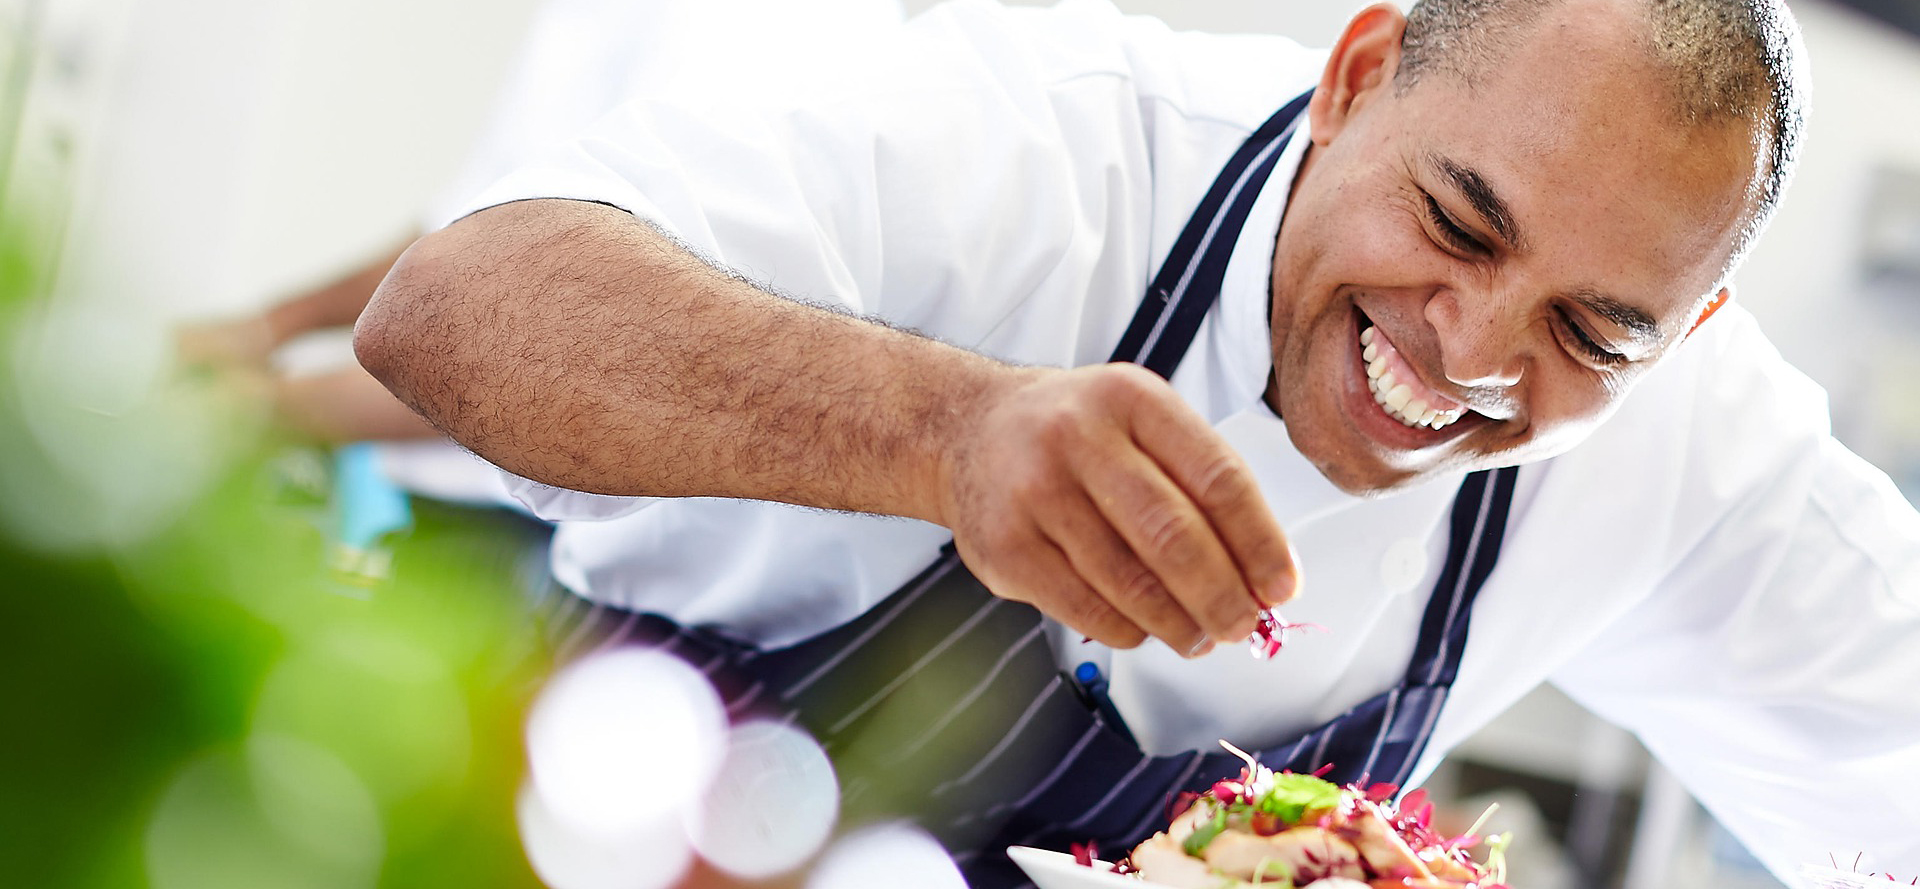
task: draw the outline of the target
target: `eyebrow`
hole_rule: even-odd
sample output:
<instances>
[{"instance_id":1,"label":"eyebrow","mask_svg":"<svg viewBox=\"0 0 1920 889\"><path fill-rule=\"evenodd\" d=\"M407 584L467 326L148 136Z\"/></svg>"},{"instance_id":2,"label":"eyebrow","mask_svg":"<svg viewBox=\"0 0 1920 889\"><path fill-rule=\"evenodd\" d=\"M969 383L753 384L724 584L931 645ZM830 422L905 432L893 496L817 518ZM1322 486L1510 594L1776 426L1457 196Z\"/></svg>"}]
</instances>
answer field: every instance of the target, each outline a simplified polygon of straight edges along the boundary
<instances>
[{"instance_id":1,"label":"eyebrow","mask_svg":"<svg viewBox=\"0 0 1920 889\"><path fill-rule=\"evenodd\" d=\"M1466 198L1487 225L1493 229L1509 247L1519 248L1524 239L1509 207L1488 182L1475 170L1446 157L1437 154L1429 156L1429 161L1436 172L1454 185Z\"/></svg>"},{"instance_id":2,"label":"eyebrow","mask_svg":"<svg viewBox=\"0 0 1920 889\"><path fill-rule=\"evenodd\" d=\"M1627 330L1634 339L1642 341L1658 341L1660 334L1659 325L1653 317L1644 311L1598 291L1584 288L1573 292L1570 297L1609 321Z\"/></svg>"}]
</instances>

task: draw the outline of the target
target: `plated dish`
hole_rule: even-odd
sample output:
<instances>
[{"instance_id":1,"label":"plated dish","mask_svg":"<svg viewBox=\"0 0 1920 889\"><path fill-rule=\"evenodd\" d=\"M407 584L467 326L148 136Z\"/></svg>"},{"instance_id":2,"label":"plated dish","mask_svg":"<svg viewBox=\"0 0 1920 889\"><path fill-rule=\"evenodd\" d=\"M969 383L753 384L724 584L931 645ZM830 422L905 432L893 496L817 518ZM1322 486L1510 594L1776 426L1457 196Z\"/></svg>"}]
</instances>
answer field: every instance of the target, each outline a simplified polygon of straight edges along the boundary
<instances>
[{"instance_id":1,"label":"plated dish","mask_svg":"<svg viewBox=\"0 0 1920 889\"><path fill-rule=\"evenodd\" d=\"M1504 855L1509 836L1483 838L1477 834L1486 817L1461 836L1444 837L1431 827L1432 806L1418 790L1400 797L1398 788L1384 784L1339 786L1315 776L1271 771L1240 750L1222 743L1248 764L1237 778L1219 780L1204 794L1184 794L1172 807L1170 827L1135 847L1121 863L1100 862L1088 848L1069 854L1016 847L1008 852L1041 889L1384 889L1506 889Z\"/></svg>"}]
</instances>

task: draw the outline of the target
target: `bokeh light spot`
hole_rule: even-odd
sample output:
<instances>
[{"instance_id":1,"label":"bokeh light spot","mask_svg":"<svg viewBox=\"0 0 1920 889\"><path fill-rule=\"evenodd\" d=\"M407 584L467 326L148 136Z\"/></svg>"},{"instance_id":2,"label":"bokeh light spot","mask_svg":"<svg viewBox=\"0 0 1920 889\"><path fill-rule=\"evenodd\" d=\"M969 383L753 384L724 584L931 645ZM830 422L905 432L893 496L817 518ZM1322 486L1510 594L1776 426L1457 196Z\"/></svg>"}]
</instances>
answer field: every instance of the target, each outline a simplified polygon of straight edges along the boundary
<instances>
[{"instance_id":1,"label":"bokeh light spot","mask_svg":"<svg viewBox=\"0 0 1920 889\"><path fill-rule=\"evenodd\" d=\"M908 824L895 823L874 826L852 833L835 843L820 859L806 884L806 889L894 889L906 884L921 889L966 889L965 882L948 854L929 834Z\"/></svg>"},{"instance_id":2,"label":"bokeh light spot","mask_svg":"<svg viewBox=\"0 0 1920 889\"><path fill-rule=\"evenodd\" d=\"M539 793L530 784L522 788L515 806L523 844L534 871L550 889L663 889L679 880L691 864L692 854L677 819L670 816L632 826L618 835L582 830L570 820L559 817L544 804Z\"/></svg>"},{"instance_id":3,"label":"bokeh light spot","mask_svg":"<svg viewBox=\"0 0 1920 889\"><path fill-rule=\"evenodd\" d=\"M794 869L816 853L830 836L838 813L839 789L831 762L816 741L804 731L785 724L755 720L733 729L725 760L699 807L689 811L688 832L700 853L714 867L747 879L765 879Z\"/></svg>"},{"instance_id":4,"label":"bokeh light spot","mask_svg":"<svg viewBox=\"0 0 1920 889\"><path fill-rule=\"evenodd\" d=\"M207 753L186 765L166 789L145 833L145 854L150 885L155 889L354 889L375 886L384 850L383 828L373 798L353 772L324 749L293 737L261 736L250 740L243 751L223 750Z\"/></svg>"},{"instance_id":5,"label":"bokeh light spot","mask_svg":"<svg viewBox=\"0 0 1920 889\"><path fill-rule=\"evenodd\" d=\"M472 744L469 713L459 685L439 660L398 632L366 627L334 629L274 667L261 688L253 720L255 730L294 734L319 741L345 758L366 780L380 800L420 799L423 789L457 787L469 767Z\"/></svg>"},{"instance_id":6,"label":"bokeh light spot","mask_svg":"<svg viewBox=\"0 0 1920 889\"><path fill-rule=\"evenodd\" d=\"M621 836L668 817L678 824L680 812L700 798L726 751L726 718L720 700L701 673L676 658L645 649L629 648L594 656L566 668L544 688L528 720L527 738L532 780L544 807L579 830L604 836Z\"/></svg>"}]
</instances>

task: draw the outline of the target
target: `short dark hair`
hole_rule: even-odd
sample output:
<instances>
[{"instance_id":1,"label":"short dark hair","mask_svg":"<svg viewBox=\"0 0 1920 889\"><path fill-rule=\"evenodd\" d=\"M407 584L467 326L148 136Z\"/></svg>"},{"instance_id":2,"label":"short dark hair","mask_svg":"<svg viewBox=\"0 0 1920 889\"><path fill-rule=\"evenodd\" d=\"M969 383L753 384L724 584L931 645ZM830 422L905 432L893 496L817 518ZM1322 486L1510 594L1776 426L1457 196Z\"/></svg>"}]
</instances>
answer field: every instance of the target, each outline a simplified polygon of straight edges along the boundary
<instances>
[{"instance_id":1,"label":"short dark hair","mask_svg":"<svg viewBox=\"0 0 1920 889\"><path fill-rule=\"evenodd\" d=\"M1782 0L1638 0L1645 17L1648 55L1667 70L1680 117L1690 125L1741 123L1756 137L1759 171L1750 189L1749 214L1734 245L1728 269L1744 255L1775 210L1791 177L1803 142L1809 90L1804 48L1797 24ZM1409 11L1395 87L1404 92L1436 72L1472 83L1542 15L1561 0L1420 0Z\"/></svg>"}]
</instances>

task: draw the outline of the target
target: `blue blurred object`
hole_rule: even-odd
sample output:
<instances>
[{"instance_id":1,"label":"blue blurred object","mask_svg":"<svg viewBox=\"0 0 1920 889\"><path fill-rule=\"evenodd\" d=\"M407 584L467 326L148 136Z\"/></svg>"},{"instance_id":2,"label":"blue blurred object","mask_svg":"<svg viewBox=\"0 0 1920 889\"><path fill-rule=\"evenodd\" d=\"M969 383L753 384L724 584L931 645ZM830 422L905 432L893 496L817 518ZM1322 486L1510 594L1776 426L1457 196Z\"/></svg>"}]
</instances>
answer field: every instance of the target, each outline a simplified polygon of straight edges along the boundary
<instances>
[{"instance_id":1,"label":"blue blurred object","mask_svg":"<svg viewBox=\"0 0 1920 889\"><path fill-rule=\"evenodd\" d=\"M1075 670L1074 677L1092 703L1096 711L1108 726L1131 743L1135 743L1132 733L1109 696L1109 684L1101 674L1097 665L1091 662L1083 662Z\"/></svg>"},{"instance_id":2,"label":"blue blurred object","mask_svg":"<svg viewBox=\"0 0 1920 889\"><path fill-rule=\"evenodd\" d=\"M413 519L408 495L380 472L374 445L362 442L342 446L335 453L335 495L338 543L349 551L370 552L386 535L408 527Z\"/></svg>"}]
</instances>

